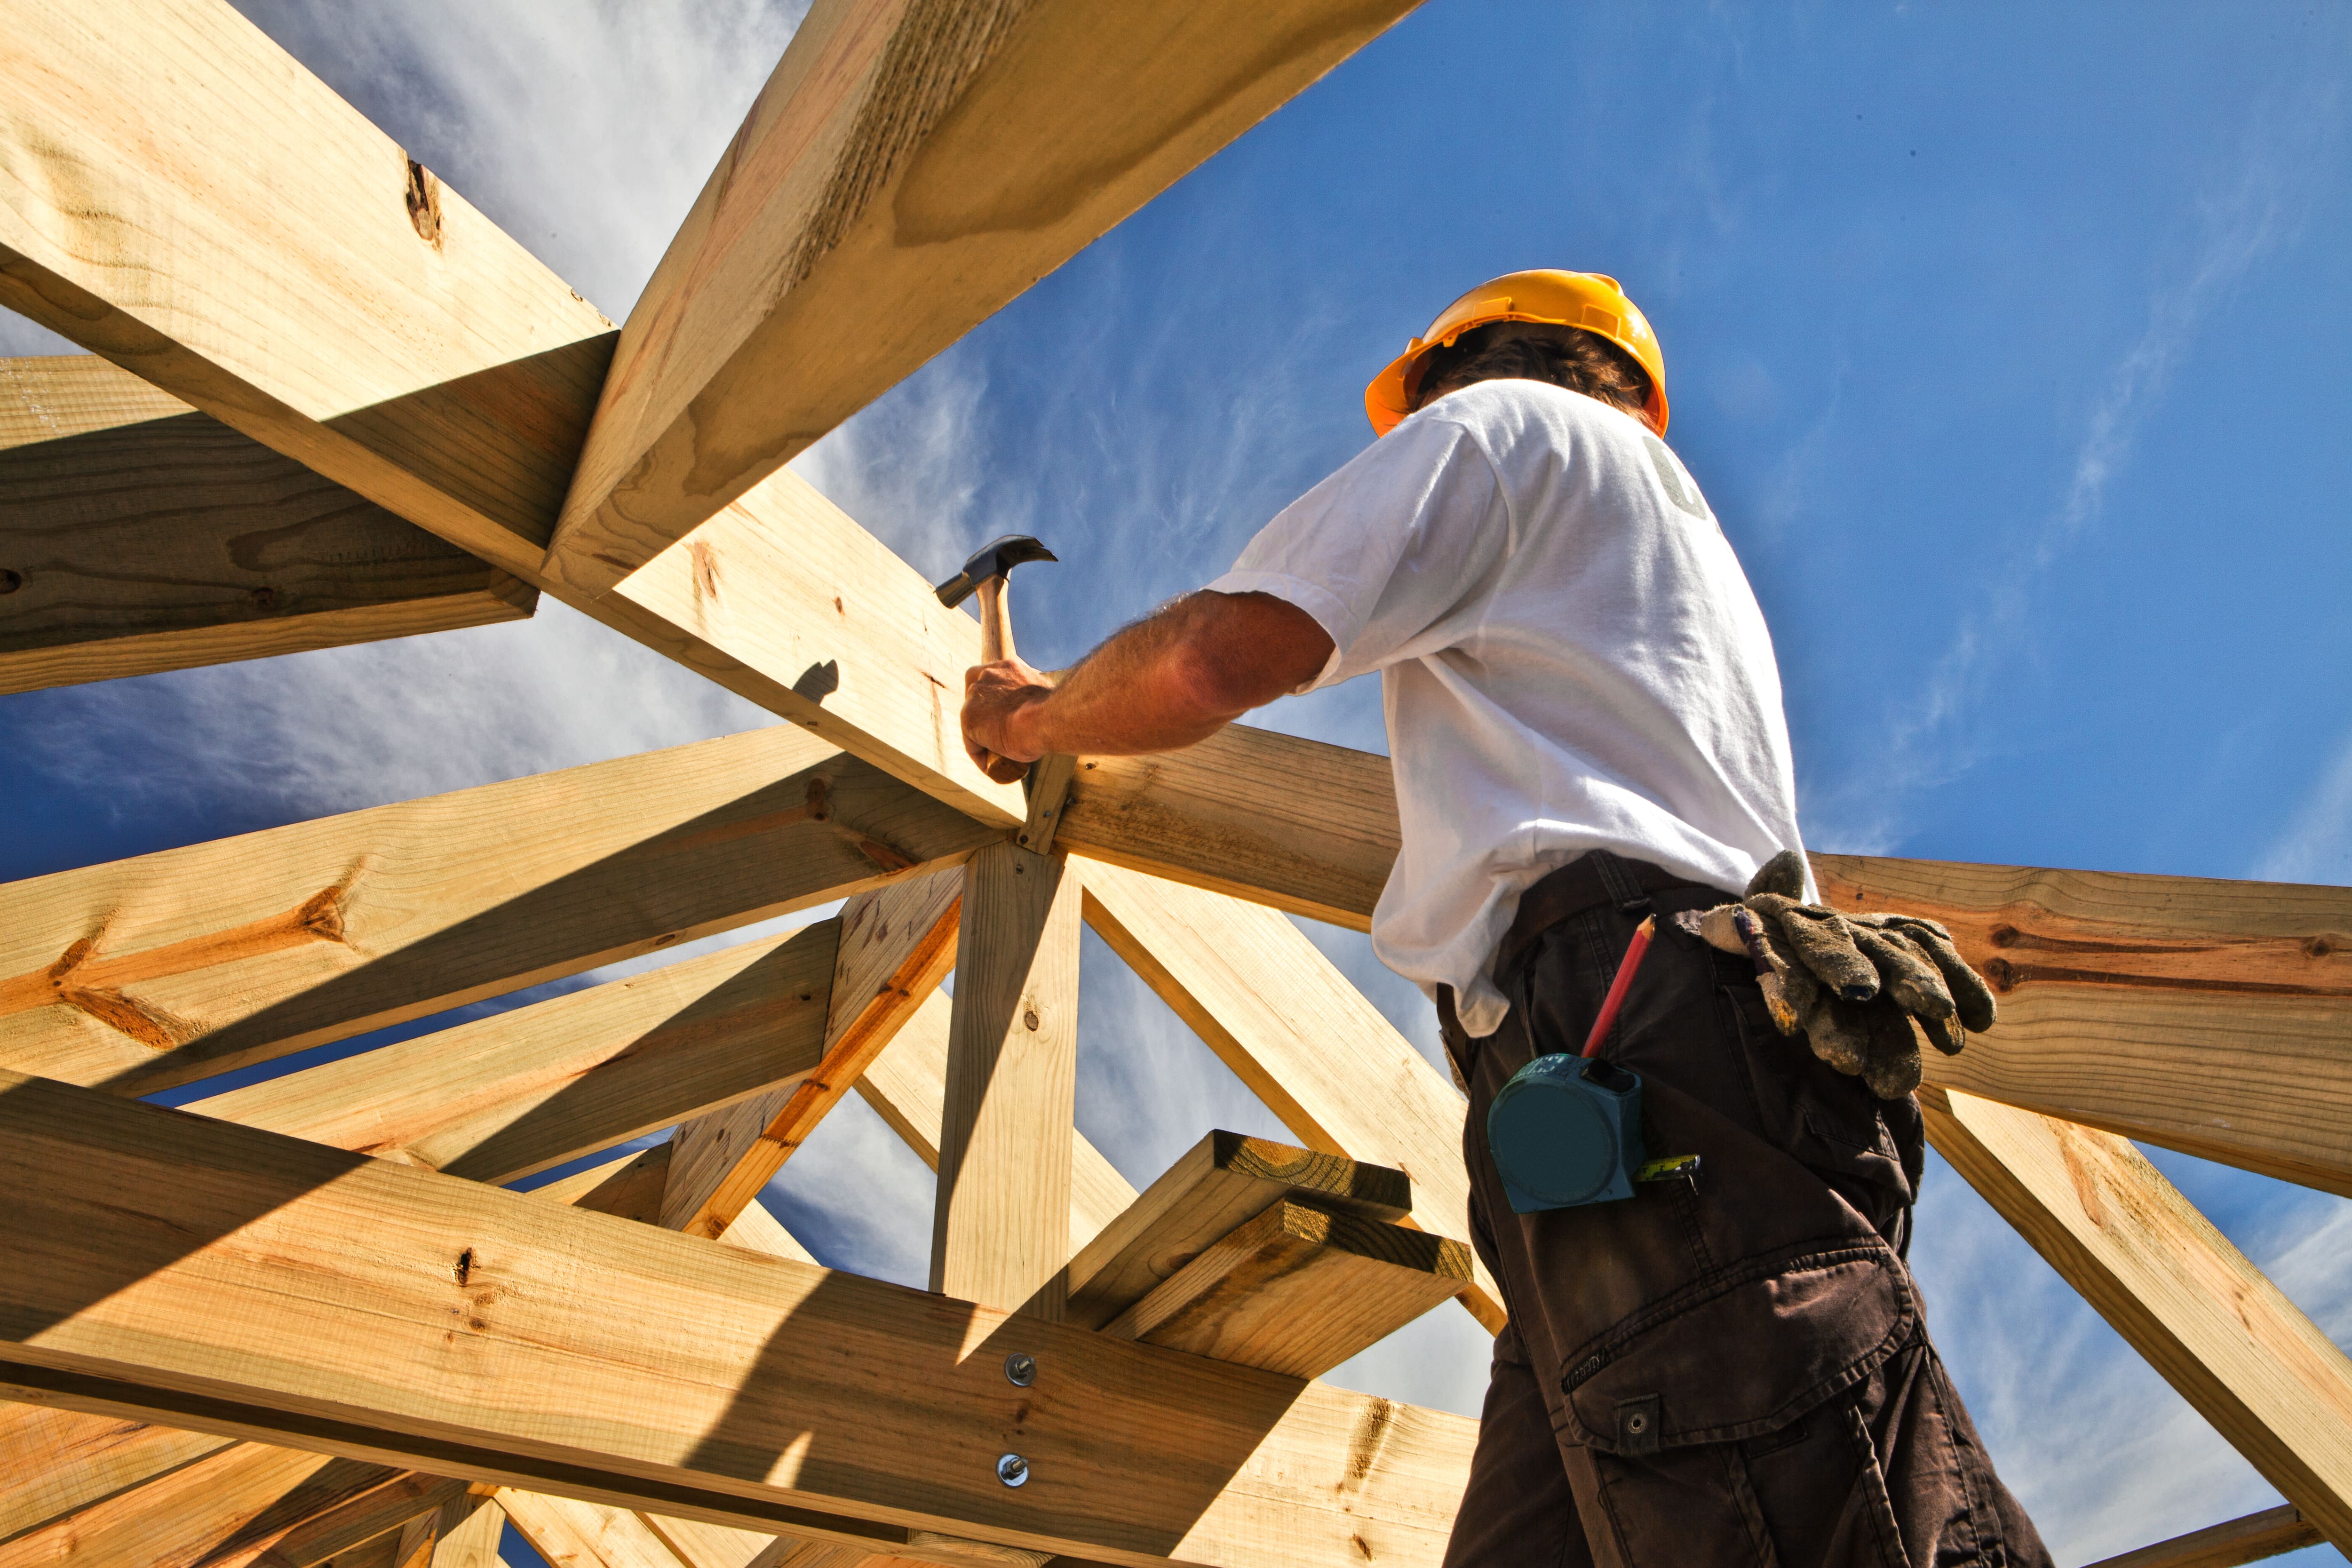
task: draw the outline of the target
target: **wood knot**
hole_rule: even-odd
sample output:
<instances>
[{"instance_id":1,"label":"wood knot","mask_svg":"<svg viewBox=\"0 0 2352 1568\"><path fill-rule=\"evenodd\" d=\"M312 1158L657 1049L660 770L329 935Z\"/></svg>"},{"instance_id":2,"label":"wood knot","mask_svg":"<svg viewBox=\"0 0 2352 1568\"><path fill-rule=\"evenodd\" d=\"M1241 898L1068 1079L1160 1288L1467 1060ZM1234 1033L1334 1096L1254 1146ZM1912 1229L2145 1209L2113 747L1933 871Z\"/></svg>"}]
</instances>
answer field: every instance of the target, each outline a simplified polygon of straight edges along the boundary
<instances>
[{"instance_id":1,"label":"wood knot","mask_svg":"<svg viewBox=\"0 0 2352 1568\"><path fill-rule=\"evenodd\" d=\"M0 595L11 594L21 588L25 578L15 570L0 569Z\"/></svg>"},{"instance_id":2,"label":"wood knot","mask_svg":"<svg viewBox=\"0 0 2352 1568\"><path fill-rule=\"evenodd\" d=\"M267 613L276 609L278 600L278 594L274 586L263 585L249 590L247 595L249 609L255 613Z\"/></svg>"},{"instance_id":3,"label":"wood knot","mask_svg":"<svg viewBox=\"0 0 2352 1568\"><path fill-rule=\"evenodd\" d=\"M413 226L419 237L439 251L442 245L442 225L437 178L413 159L406 159L405 206Z\"/></svg>"},{"instance_id":4,"label":"wood knot","mask_svg":"<svg viewBox=\"0 0 2352 1568\"><path fill-rule=\"evenodd\" d=\"M1987 963L1982 972L1987 983L1998 993L2005 994L2012 990L2022 977L2016 967L2004 959L1996 958Z\"/></svg>"},{"instance_id":5,"label":"wood knot","mask_svg":"<svg viewBox=\"0 0 2352 1568\"><path fill-rule=\"evenodd\" d=\"M2305 940L2302 944L2302 950L2308 957L2315 959L2325 958L2336 952L2343 940L2335 933L2318 933Z\"/></svg>"},{"instance_id":6,"label":"wood knot","mask_svg":"<svg viewBox=\"0 0 2352 1568\"><path fill-rule=\"evenodd\" d=\"M831 820L829 784L826 779L820 775L810 780L805 789L804 803L810 820L821 823Z\"/></svg>"},{"instance_id":7,"label":"wood knot","mask_svg":"<svg viewBox=\"0 0 2352 1568\"><path fill-rule=\"evenodd\" d=\"M2018 941L2020 933L2014 926L2005 923L1993 926L1989 932L1989 940L1991 945L1998 948L2005 948L2012 945Z\"/></svg>"},{"instance_id":8,"label":"wood knot","mask_svg":"<svg viewBox=\"0 0 2352 1568\"><path fill-rule=\"evenodd\" d=\"M453 1271L456 1282L461 1286L467 1285L475 1265L475 1251L469 1247L462 1252L456 1261Z\"/></svg>"}]
</instances>

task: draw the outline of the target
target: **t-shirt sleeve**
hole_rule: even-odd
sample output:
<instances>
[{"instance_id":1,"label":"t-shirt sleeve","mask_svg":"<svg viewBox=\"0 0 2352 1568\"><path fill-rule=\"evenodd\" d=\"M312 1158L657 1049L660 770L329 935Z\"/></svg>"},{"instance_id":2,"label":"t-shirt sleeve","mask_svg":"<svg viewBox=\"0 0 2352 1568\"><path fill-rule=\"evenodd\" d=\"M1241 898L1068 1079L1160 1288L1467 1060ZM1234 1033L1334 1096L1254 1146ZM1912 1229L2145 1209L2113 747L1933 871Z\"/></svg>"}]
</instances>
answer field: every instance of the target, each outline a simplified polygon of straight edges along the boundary
<instances>
[{"instance_id":1,"label":"t-shirt sleeve","mask_svg":"<svg viewBox=\"0 0 2352 1568\"><path fill-rule=\"evenodd\" d=\"M1206 586L1223 594L1265 593L1294 604L1314 617L1334 641L1332 658L1303 692L1439 650L1465 630L1454 616L1508 548L1509 517L1494 466L1468 429L1452 419L1409 419L1282 511L1251 541L1229 572Z\"/></svg>"}]
</instances>

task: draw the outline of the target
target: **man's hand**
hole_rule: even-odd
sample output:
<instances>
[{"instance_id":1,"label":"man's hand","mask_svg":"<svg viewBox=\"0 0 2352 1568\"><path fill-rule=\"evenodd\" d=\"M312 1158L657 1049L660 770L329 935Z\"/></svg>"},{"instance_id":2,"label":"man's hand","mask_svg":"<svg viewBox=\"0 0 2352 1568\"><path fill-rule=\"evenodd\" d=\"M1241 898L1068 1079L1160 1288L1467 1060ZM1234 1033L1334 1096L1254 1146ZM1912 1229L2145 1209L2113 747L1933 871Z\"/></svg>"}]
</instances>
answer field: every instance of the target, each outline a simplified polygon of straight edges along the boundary
<instances>
[{"instance_id":1,"label":"man's hand","mask_svg":"<svg viewBox=\"0 0 2352 1568\"><path fill-rule=\"evenodd\" d=\"M961 730L969 754L989 777L1003 784L1020 778L1033 760L1048 753L1123 755L1176 749L1201 742L1245 711L1311 682L1333 654L1333 640L1309 614L1285 601L1261 593L1234 595L1203 591L1184 596L1118 633L1071 670L1049 677L1013 658L968 669Z\"/></svg>"},{"instance_id":2,"label":"man's hand","mask_svg":"<svg viewBox=\"0 0 2352 1568\"><path fill-rule=\"evenodd\" d=\"M968 668L962 725L965 746L973 762L995 783L1017 782L1045 749L1031 743L1018 732L1026 727L1019 720L1054 690L1051 679L1016 658Z\"/></svg>"}]
</instances>

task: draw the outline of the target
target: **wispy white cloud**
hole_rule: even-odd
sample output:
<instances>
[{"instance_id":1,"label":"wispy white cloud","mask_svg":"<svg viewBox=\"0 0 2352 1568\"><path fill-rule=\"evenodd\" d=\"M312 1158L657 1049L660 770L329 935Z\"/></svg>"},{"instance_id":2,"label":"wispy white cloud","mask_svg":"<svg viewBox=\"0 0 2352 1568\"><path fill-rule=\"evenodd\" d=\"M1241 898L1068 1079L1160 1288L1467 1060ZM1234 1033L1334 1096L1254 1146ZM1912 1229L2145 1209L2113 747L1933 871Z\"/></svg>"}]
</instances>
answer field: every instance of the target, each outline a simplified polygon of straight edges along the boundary
<instances>
[{"instance_id":1,"label":"wispy white cloud","mask_svg":"<svg viewBox=\"0 0 2352 1568\"><path fill-rule=\"evenodd\" d=\"M2340 884L2352 884L2352 731L2347 731L2321 775L2292 816L2259 855L2250 875L2263 880Z\"/></svg>"},{"instance_id":2,"label":"wispy white cloud","mask_svg":"<svg viewBox=\"0 0 2352 1568\"><path fill-rule=\"evenodd\" d=\"M2009 540L1921 687L1889 718L1885 743L1828 789L1808 793L1808 815L1822 847L1885 854L1901 844L1908 823L1910 796L1964 773L1987 752L1981 721L1994 680L2034 646L2033 616L2048 576L2099 527L2113 482L2129 467L2142 429L2163 404L2186 357L2195 349L2207 322L2224 307L2262 261L2296 237L2312 184L2326 166L2340 119L2334 76L2317 74L2265 97L2251 113L2232 155L2218 160L2183 215L2187 233L2173 253L2156 258L2144 328L2111 368L2088 409L2063 491L2041 521Z\"/></svg>"}]
</instances>

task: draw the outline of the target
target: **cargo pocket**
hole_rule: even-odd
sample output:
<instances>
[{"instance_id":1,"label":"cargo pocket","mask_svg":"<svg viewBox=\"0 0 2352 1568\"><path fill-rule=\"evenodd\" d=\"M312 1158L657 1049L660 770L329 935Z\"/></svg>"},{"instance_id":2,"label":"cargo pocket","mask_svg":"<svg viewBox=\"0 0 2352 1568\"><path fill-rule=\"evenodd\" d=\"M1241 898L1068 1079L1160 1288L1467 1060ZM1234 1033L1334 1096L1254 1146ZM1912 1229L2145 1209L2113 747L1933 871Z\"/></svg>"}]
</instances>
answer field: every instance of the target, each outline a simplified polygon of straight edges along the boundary
<instances>
[{"instance_id":1,"label":"cargo pocket","mask_svg":"<svg viewBox=\"0 0 2352 1568\"><path fill-rule=\"evenodd\" d=\"M1924 1131L1916 1103L1881 1100L1857 1078L1840 1073L1814 1057L1806 1039L1783 1037L1773 1027L1756 987L1743 985L1722 988L1750 1074L1763 1137L1823 1179L1893 1244L1906 1230L1900 1218L1916 1201L1917 1179L1924 1157Z\"/></svg>"},{"instance_id":2,"label":"cargo pocket","mask_svg":"<svg viewBox=\"0 0 2352 1568\"><path fill-rule=\"evenodd\" d=\"M1617 1323L1571 1356L1560 1381L1570 1436L1596 1450L1636 1458L1676 1447L1747 1440L1774 1433L1863 1380L1919 1332L1917 1305L1906 1272L1885 1246L1868 1243L1759 1257L1703 1279Z\"/></svg>"}]
</instances>

